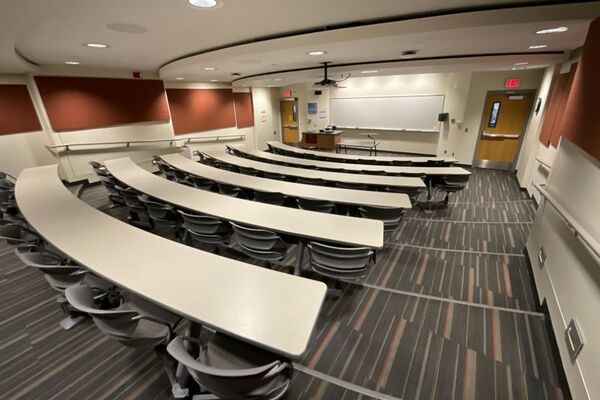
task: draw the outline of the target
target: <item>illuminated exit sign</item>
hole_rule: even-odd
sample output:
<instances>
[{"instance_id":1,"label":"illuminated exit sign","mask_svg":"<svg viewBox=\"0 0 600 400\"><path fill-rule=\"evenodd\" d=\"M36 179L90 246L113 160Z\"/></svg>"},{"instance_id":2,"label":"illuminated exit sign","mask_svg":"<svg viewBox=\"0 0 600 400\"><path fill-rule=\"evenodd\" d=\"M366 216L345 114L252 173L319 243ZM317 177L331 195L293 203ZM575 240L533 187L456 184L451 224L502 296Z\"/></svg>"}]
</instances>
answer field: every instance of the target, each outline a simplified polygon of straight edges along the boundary
<instances>
[{"instance_id":1,"label":"illuminated exit sign","mask_svg":"<svg viewBox=\"0 0 600 400\"><path fill-rule=\"evenodd\" d=\"M508 78L505 82L505 88L518 88L520 85L520 79L518 78Z\"/></svg>"},{"instance_id":2,"label":"illuminated exit sign","mask_svg":"<svg viewBox=\"0 0 600 400\"><path fill-rule=\"evenodd\" d=\"M291 97L292 95L292 91L288 89L287 89L285 90L284 91L284 97Z\"/></svg>"}]
</instances>

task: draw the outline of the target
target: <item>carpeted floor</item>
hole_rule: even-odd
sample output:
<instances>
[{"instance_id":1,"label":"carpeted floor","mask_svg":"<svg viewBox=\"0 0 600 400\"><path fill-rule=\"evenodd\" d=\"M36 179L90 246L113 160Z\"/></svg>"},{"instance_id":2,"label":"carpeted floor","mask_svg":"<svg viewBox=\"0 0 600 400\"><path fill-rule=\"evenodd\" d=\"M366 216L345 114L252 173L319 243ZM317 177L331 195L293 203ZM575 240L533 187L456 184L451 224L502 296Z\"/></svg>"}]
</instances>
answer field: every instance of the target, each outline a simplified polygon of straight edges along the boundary
<instances>
[{"instance_id":1,"label":"carpeted floor","mask_svg":"<svg viewBox=\"0 0 600 400\"><path fill-rule=\"evenodd\" d=\"M534 205L518 187L514 174L501 171L475 169L466 190L452 197L450 208L429 215L417 210L409 210L399 230L386 235L386 244L362 285L346 285L341 299L326 300L308 350L298 364L287 399L559 399L569 397L560 387L560 366L554 359L544 316L538 311L525 258L522 253L535 209ZM16 258L11 247L2 242L0 251L0 399L170 399L169 384L154 354L127 348L101 335L89 320L66 332L57 325L63 316L55 302L56 295L39 273L23 266ZM102 187L96 185L84 192L83 200L96 207L107 205L106 193ZM293 265L295 253L292 247L285 265ZM227 252L228 256L253 263L236 252ZM115 218L124 218L123 210L111 210ZM380 393L367 395L363 388ZM291 269L279 267L285 273Z\"/></svg>"}]
</instances>

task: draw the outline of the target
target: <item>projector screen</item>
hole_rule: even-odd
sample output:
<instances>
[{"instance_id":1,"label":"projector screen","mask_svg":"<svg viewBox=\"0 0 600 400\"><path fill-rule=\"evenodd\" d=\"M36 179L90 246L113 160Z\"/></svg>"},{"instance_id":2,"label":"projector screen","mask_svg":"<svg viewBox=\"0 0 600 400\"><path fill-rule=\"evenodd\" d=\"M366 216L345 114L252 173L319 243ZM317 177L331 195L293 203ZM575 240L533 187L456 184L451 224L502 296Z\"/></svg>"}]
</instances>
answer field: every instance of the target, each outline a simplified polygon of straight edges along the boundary
<instances>
[{"instance_id":1,"label":"projector screen","mask_svg":"<svg viewBox=\"0 0 600 400\"><path fill-rule=\"evenodd\" d=\"M438 119L438 114L443 112L444 95L426 95L422 96L399 96L377 97L343 98L331 98L331 123L341 128L352 129L374 129L423 132L439 132L440 126Z\"/></svg>"}]
</instances>

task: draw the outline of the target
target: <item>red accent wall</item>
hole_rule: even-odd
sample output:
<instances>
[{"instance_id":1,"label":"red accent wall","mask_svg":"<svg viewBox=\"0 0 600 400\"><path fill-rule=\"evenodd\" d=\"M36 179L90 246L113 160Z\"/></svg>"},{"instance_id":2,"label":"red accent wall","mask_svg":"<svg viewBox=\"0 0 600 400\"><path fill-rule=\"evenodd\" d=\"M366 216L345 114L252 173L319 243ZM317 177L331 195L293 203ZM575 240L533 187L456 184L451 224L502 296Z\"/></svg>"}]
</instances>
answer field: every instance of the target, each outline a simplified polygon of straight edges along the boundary
<instances>
[{"instance_id":1,"label":"red accent wall","mask_svg":"<svg viewBox=\"0 0 600 400\"><path fill-rule=\"evenodd\" d=\"M553 81L549 99L548 106L540 134L540 140L546 147L550 144L556 146L560 137L559 129L564 116L565 106L567 102L577 67L577 64L572 64L569 73L560 74L555 76Z\"/></svg>"},{"instance_id":2,"label":"red accent wall","mask_svg":"<svg viewBox=\"0 0 600 400\"><path fill-rule=\"evenodd\" d=\"M252 94L250 93L238 93L234 93L235 111L236 115L237 127L240 128L250 127L254 126Z\"/></svg>"},{"instance_id":3,"label":"red accent wall","mask_svg":"<svg viewBox=\"0 0 600 400\"><path fill-rule=\"evenodd\" d=\"M564 115L559 130L559 134L570 140L596 158L600 160L600 103L599 99L600 93L600 18L597 18L590 26L582 52L581 62L574 76L572 87L565 106Z\"/></svg>"},{"instance_id":4,"label":"red accent wall","mask_svg":"<svg viewBox=\"0 0 600 400\"><path fill-rule=\"evenodd\" d=\"M51 124L54 131L65 131L98 128L116 125L156 121L169 121L169 116L163 84L161 80L140 80L101 78L69 77L46 77L38 76L35 80Z\"/></svg>"},{"instance_id":5,"label":"red accent wall","mask_svg":"<svg viewBox=\"0 0 600 400\"><path fill-rule=\"evenodd\" d=\"M233 91L230 89L166 89L167 93L175 134L181 134L226 128L236 126Z\"/></svg>"},{"instance_id":6,"label":"red accent wall","mask_svg":"<svg viewBox=\"0 0 600 400\"><path fill-rule=\"evenodd\" d=\"M38 131L42 129L32 101L26 85L14 84L8 85L0 85L0 135Z\"/></svg>"}]
</instances>

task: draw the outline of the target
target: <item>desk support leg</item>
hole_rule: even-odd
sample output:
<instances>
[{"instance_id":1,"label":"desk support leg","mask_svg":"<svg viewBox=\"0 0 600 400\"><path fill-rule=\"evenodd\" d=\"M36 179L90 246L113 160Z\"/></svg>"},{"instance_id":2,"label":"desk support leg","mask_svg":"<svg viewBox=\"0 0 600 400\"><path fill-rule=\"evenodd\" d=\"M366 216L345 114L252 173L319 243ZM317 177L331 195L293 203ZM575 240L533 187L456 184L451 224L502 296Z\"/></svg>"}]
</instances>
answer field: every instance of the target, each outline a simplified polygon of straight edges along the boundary
<instances>
[{"instance_id":1,"label":"desk support leg","mask_svg":"<svg viewBox=\"0 0 600 400\"><path fill-rule=\"evenodd\" d=\"M302 265L305 245L303 240L300 240L298 247L297 261L296 264L294 271L294 275L296 276L300 276L301 274Z\"/></svg>"}]
</instances>

